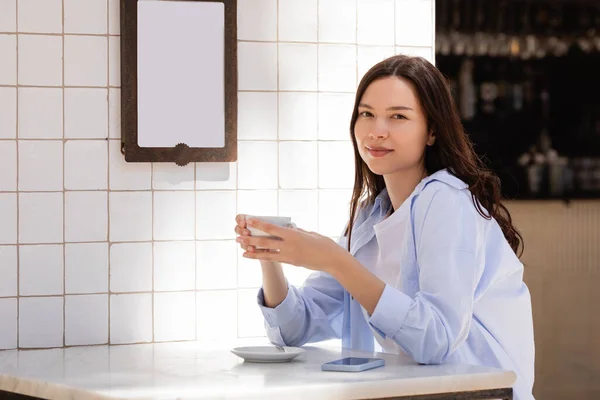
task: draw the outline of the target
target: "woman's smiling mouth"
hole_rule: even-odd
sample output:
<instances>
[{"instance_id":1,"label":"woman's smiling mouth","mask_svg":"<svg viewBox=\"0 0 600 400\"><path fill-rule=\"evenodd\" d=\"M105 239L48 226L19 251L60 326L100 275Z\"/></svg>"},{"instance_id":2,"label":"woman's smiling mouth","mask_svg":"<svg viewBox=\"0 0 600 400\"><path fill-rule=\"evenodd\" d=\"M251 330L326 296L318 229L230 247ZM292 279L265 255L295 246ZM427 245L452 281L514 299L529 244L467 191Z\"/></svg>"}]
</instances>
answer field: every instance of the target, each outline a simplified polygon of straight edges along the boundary
<instances>
[{"instance_id":1,"label":"woman's smiling mouth","mask_svg":"<svg viewBox=\"0 0 600 400\"><path fill-rule=\"evenodd\" d=\"M382 147L376 146L366 146L366 148L371 156L376 157L382 157L388 154L393 151L393 150Z\"/></svg>"}]
</instances>

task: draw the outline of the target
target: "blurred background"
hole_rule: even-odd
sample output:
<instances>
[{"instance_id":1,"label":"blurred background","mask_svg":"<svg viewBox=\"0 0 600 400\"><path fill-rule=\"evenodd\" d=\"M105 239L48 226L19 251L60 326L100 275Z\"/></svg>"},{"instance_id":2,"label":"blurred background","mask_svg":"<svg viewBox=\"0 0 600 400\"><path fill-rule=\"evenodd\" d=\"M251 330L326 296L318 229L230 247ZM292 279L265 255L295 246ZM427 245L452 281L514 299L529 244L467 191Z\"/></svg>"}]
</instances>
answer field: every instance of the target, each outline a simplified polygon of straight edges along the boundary
<instances>
[{"instance_id":1,"label":"blurred background","mask_svg":"<svg viewBox=\"0 0 600 400\"><path fill-rule=\"evenodd\" d=\"M600 303L600 193L600 44L600 1L594 0L437 0L435 6L435 63L449 79L465 127L474 142L476 151L500 177L507 204L525 240L525 279L532 293L536 346L536 378L534 393L537 399L600 399L600 318L597 310Z\"/></svg>"},{"instance_id":2,"label":"blurred background","mask_svg":"<svg viewBox=\"0 0 600 400\"><path fill-rule=\"evenodd\" d=\"M436 5L436 64L451 80L456 100L466 127L476 144L476 150L502 178L505 195L510 198L600 198L600 80L597 75L600 70L600 0L541 0L533 1L437 0Z\"/></svg>"}]
</instances>

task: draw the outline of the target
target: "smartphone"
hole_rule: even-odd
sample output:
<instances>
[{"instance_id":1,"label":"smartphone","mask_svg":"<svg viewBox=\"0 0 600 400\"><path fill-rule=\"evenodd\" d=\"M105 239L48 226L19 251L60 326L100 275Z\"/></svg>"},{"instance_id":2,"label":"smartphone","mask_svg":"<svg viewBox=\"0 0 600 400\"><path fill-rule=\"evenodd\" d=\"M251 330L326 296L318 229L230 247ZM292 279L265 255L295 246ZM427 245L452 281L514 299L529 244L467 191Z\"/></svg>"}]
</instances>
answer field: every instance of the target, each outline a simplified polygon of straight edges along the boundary
<instances>
[{"instance_id":1,"label":"smartphone","mask_svg":"<svg viewBox=\"0 0 600 400\"><path fill-rule=\"evenodd\" d=\"M337 360L321 364L321 369L325 371L358 372L384 366L385 364L384 359L374 358L347 357L342 359Z\"/></svg>"}]
</instances>

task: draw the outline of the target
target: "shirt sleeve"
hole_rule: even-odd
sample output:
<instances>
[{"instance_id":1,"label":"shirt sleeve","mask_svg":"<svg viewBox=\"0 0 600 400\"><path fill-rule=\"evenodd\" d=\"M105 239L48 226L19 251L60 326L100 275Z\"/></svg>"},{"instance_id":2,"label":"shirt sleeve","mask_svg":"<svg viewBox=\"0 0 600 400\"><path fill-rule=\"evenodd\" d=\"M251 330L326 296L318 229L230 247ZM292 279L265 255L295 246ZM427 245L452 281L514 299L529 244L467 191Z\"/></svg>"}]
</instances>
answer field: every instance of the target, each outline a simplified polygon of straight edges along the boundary
<instances>
[{"instance_id":1,"label":"shirt sleeve","mask_svg":"<svg viewBox=\"0 0 600 400\"><path fill-rule=\"evenodd\" d=\"M425 364L443 363L467 337L472 319L474 296L479 267L476 256L476 249L478 232L476 216L467 206L474 207L464 192L448 187L436 190L415 205L413 227L417 262L419 270L419 290L413 298L390 286L386 286L369 322L383 337L390 337L408 354L416 361Z\"/></svg>"},{"instance_id":2,"label":"shirt sleeve","mask_svg":"<svg viewBox=\"0 0 600 400\"><path fill-rule=\"evenodd\" d=\"M273 343L283 346L300 346L309 342L314 342L341 337L344 297L345 289L330 275L323 272L315 272L308 277L303 286L299 288L289 285L286 298L275 309L264 306L264 293L262 288L258 291L257 301L265 319L265 326L268 338Z\"/></svg>"}]
</instances>

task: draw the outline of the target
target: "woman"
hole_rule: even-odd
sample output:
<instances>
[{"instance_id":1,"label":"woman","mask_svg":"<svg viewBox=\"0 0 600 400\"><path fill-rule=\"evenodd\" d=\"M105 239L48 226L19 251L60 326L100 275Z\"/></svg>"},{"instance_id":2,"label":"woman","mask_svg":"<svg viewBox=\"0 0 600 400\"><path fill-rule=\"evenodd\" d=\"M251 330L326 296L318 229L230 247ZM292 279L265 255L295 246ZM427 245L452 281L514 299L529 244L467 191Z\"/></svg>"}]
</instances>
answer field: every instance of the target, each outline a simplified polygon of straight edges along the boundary
<instances>
[{"instance_id":1,"label":"woman","mask_svg":"<svg viewBox=\"0 0 600 400\"><path fill-rule=\"evenodd\" d=\"M358 87L350 128L355 157L355 183L351 202L349 223L338 243L318 234L292 228L284 228L238 216L236 230L245 257L262 260L263 286L257 299L264 315L269 340L280 345L299 346L306 343L341 337L344 347L372 351L376 342L384 352L406 353L421 364L458 363L492 366L514 371L519 376L513 390L517 399L531 399L534 376L534 347L530 295L523 281L523 266L516 254L521 248L522 238L513 225L508 210L500 203L499 179L484 168L464 131L444 77L435 67L422 58L395 56L378 63L367 72ZM281 262L316 270L301 288L289 286L282 272ZM247 224L277 236L280 240L249 236Z\"/></svg>"}]
</instances>

